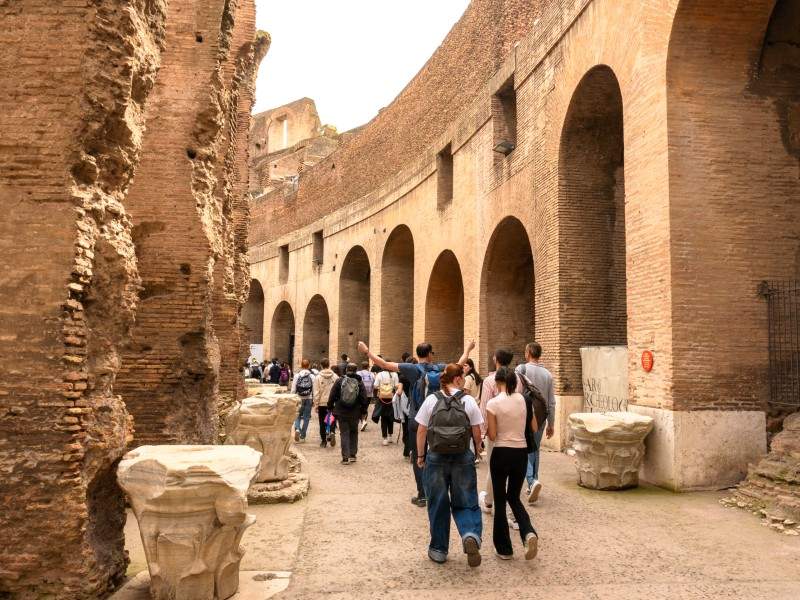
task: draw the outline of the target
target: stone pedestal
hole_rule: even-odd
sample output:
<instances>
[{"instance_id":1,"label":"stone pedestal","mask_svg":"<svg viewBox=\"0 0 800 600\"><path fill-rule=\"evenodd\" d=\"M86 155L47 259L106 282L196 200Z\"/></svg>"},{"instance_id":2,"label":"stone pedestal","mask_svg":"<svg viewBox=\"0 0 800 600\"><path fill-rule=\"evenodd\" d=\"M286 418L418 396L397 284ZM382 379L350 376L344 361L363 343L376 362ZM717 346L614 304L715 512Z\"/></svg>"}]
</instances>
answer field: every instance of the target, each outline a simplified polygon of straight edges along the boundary
<instances>
[{"instance_id":1,"label":"stone pedestal","mask_svg":"<svg viewBox=\"0 0 800 600\"><path fill-rule=\"evenodd\" d=\"M583 487L602 490L618 490L638 486L638 473L645 453L644 440L653 427L652 418L632 413L620 412L609 413L574 413L569 416L569 422L576 458L576 467L578 475L578 484Z\"/></svg>"},{"instance_id":2,"label":"stone pedestal","mask_svg":"<svg viewBox=\"0 0 800 600\"><path fill-rule=\"evenodd\" d=\"M261 454L245 446L143 446L126 454L118 467L118 482L127 495L138 521L150 575L150 590L152 598L159 600L221 600L235 595L239 584L239 566L243 553L240 544L243 533L256 519L247 513L247 491L259 468Z\"/></svg>"},{"instance_id":3,"label":"stone pedestal","mask_svg":"<svg viewBox=\"0 0 800 600\"><path fill-rule=\"evenodd\" d=\"M274 393L285 393L289 391L286 386L282 386L278 384L266 383L260 383L254 379L251 383L249 379L246 383L247 391L248 396L265 395L270 395Z\"/></svg>"},{"instance_id":4,"label":"stone pedestal","mask_svg":"<svg viewBox=\"0 0 800 600\"><path fill-rule=\"evenodd\" d=\"M289 449L291 442L292 425L296 418L300 404L299 396L292 394L275 394L268 396L258 396L245 399L230 412L226 420L227 435L225 444L246 445L263 454L256 479L257 482L269 482L286 480L289 473Z\"/></svg>"}]
</instances>

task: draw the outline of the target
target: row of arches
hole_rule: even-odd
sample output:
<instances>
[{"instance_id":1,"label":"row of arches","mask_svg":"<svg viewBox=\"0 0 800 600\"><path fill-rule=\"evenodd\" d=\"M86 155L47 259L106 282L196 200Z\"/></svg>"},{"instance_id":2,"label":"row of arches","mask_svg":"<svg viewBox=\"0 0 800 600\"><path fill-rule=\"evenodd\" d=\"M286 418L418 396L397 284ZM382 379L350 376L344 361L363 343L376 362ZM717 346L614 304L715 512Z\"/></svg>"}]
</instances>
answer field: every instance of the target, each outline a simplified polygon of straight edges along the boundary
<instances>
[{"instance_id":1,"label":"row of arches","mask_svg":"<svg viewBox=\"0 0 800 600\"><path fill-rule=\"evenodd\" d=\"M625 201L622 95L616 77L609 67L598 67L588 72L576 89L565 119L559 161L559 303L566 308L561 315L562 347L569 349L564 357L562 374L566 387L580 387L579 347L588 344L624 344L626 340ZM535 291L534 256L528 233L520 219L510 215L499 223L489 241L480 276L480 362L485 368L492 351L498 347L508 348L521 358L526 343L535 337ZM414 239L410 227L401 224L389 234L381 260L380 323L381 353L395 359L414 349ZM426 290L424 337L443 359L459 356L464 344L464 275L455 254L447 249L435 261ZM339 278L338 354L357 356L357 342L362 339L368 342L370 329L371 267L367 253L362 246L353 246L344 259ZM303 326L303 355L314 360L328 355L330 318L325 300L319 295L310 300ZM287 302L280 303L272 318L269 353L274 357L293 357L294 315ZM252 328L256 340L258 325Z\"/></svg>"}]
</instances>

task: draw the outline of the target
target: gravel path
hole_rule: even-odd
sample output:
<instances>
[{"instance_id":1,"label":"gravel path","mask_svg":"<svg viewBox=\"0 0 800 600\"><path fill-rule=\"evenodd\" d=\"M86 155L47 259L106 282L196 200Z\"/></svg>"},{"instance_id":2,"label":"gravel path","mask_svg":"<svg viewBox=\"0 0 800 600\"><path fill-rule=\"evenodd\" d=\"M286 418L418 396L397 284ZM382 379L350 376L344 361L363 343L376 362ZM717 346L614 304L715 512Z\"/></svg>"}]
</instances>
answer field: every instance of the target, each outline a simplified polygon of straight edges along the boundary
<instances>
[{"instance_id":1,"label":"gravel path","mask_svg":"<svg viewBox=\"0 0 800 600\"><path fill-rule=\"evenodd\" d=\"M362 436L358 462L351 466L340 466L339 448L320 449L315 434L301 447L312 480L309 498L294 505L251 507L259 521L243 536L247 552L241 569L251 571L293 571L289 588L277 598L289 600L312 598L346 599L431 600L462 599L469 595L492 599L647 599L800 599L800 538L781 535L762 527L754 515L718 505L723 493L676 494L647 486L621 493L588 491L577 487L571 457L546 452L542 461L543 494L531 513L540 536L539 557L532 561L523 561L518 537L513 538L519 557L504 563L495 557L491 543L491 519L484 517L483 565L470 570L452 527L451 558L445 565L435 565L426 556L428 534L426 512L409 503L415 490L410 466L396 445L381 446L378 428L372 423ZM128 536L135 571L144 565L136 539L135 519L130 518ZM485 476L486 465L480 464L479 481Z\"/></svg>"}]
</instances>

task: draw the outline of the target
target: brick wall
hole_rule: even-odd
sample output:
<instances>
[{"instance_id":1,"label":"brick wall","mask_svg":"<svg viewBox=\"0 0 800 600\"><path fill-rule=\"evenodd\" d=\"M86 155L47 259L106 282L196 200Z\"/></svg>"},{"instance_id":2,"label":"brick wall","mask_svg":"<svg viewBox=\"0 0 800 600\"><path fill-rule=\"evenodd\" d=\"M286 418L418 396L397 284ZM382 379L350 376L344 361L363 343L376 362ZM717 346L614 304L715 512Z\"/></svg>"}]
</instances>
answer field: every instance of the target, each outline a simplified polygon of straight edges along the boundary
<instances>
[{"instance_id":1,"label":"brick wall","mask_svg":"<svg viewBox=\"0 0 800 600\"><path fill-rule=\"evenodd\" d=\"M124 504L115 479L115 466L131 435L130 417L112 386L137 305L138 277L125 196L140 155L144 103L153 86L164 35L165 8L163 2L96 2L3 4L0 11L4 26L0 36L4 47L15 49L0 56L0 121L4 142L0 155L0 188L8 209L0 223L0 289L4 301L0 325L0 453L0 596L18 598L90 599L104 596L123 579L127 565L123 538Z\"/></svg>"},{"instance_id":2,"label":"brick wall","mask_svg":"<svg viewBox=\"0 0 800 600\"><path fill-rule=\"evenodd\" d=\"M355 360L359 355L357 348L358 341L369 343L370 323L370 294L371 272L370 262L365 250L361 247L355 247L348 254L344 261L341 271L339 287L339 309L340 313L337 356L346 354Z\"/></svg>"},{"instance_id":3,"label":"brick wall","mask_svg":"<svg viewBox=\"0 0 800 600\"><path fill-rule=\"evenodd\" d=\"M144 157L128 198L143 289L131 346L125 354L116 387L135 418L135 443L211 443L216 437L218 402L244 392L236 378L245 343L238 332L240 305L245 301L248 282L243 259L237 255L245 245L247 209L239 199L246 188L247 115L252 101L252 79L261 46L255 47L253 2L234 3L216 0L199 3L178 0L170 4L163 67L146 111L152 126L143 140Z\"/></svg>"},{"instance_id":4,"label":"brick wall","mask_svg":"<svg viewBox=\"0 0 800 600\"><path fill-rule=\"evenodd\" d=\"M437 258L430 276L425 303L425 340L432 344L438 362L455 362L462 353L464 344L464 291L462 275L458 260L452 252L446 250Z\"/></svg>"},{"instance_id":5,"label":"brick wall","mask_svg":"<svg viewBox=\"0 0 800 600\"><path fill-rule=\"evenodd\" d=\"M412 233L407 226L399 226L390 234L383 252L381 274L381 287L380 337L382 353L387 360L398 361L405 352L413 353L415 345L413 338L413 324L414 306L413 302L415 246Z\"/></svg>"},{"instance_id":6,"label":"brick wall","mask_svg":"<svg viewBox=\"0 0 800 600\"><path fill-rule=\"evenodd\" d=\"M327 304L322 296L316 295L311 300L306 310L303 325L302 358L306 358L313 362L318 362L325 358L332 359L329 355L330 335L330 319Z\"/></svg>"}]
</instances>

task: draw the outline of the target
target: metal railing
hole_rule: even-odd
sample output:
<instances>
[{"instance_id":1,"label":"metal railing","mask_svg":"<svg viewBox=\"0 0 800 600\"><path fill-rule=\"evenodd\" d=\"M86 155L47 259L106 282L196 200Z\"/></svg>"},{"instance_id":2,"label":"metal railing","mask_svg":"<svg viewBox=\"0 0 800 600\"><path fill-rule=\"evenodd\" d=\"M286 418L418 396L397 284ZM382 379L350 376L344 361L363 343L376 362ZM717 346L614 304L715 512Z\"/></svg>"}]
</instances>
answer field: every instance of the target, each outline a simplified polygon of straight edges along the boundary
<instances>
[{"instance_id":1,"label":"metal railing","mask_svg":"<svg viewBox=\"0 0 800 600\"><path fill-rule=\"evenodd\" d=\"M770 405L775 408L784 410L788 408L800 409L800 281L766 281L761 284L759 292L766 298L768 306Z\"/></svg>"}]
</instances>

